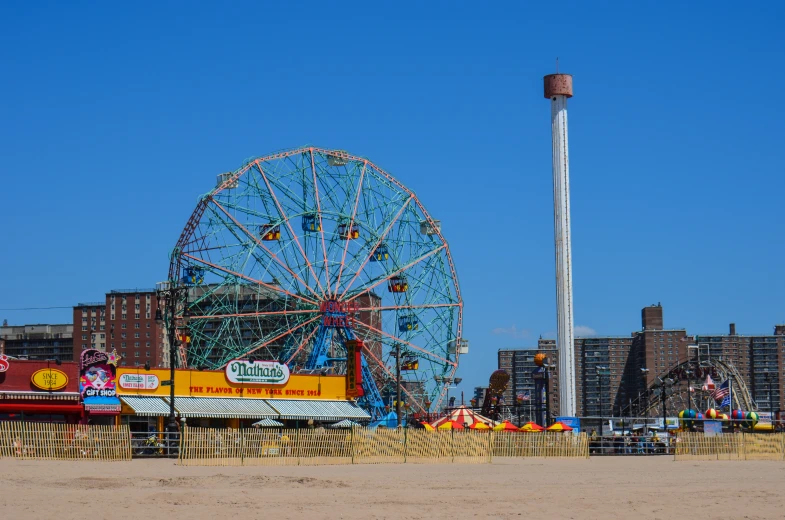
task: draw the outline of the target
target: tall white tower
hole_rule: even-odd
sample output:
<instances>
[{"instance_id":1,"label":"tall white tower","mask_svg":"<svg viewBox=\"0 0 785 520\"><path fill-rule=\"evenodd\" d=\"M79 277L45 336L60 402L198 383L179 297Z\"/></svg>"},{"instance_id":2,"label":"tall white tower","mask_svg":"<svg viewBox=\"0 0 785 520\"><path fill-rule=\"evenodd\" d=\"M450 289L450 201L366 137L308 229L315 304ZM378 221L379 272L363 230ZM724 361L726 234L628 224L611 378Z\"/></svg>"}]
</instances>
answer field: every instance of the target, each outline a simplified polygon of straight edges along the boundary
<instances>
[{"instance_id":1,"label":"tall white tower","mask_svg":"<svg viewBox=\"0 0 785 520\"><path fill-rule=\"evenodd\" d=\"M558 352L559 416L576 416L576 382L574 351L574 336L571 251L569 169L568 146L567 99L573 96L572 83L572 76L567 74L552 74L544 77L544 96L551 100L552 150L554 194L554 219L557 305L557 346Z\"/></svg>"}]
</instances>

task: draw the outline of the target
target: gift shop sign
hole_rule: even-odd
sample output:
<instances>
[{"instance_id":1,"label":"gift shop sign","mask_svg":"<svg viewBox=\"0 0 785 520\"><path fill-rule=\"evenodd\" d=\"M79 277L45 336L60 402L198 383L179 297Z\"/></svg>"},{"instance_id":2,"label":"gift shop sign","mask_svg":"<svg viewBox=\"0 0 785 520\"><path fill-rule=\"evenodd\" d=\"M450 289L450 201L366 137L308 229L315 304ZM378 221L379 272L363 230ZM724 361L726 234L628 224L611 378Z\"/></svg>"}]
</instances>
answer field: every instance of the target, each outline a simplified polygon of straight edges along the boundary
<instances>
[{"instance_id":1,"label":"gift shop sign","mask_svg":"<svg viewBox=\"0 0 785 520\"><path fill-rule=\"evenodd\" d=\"M119 386L124 389L143 390L154 390L158 388L160 383L157 375L151 374L140 374L124 373L119 378Z\"/></svg>"},{"instance_id":2,"label":"gift shop sign","mask_svg":"<svg viewBox=\"0 0 785 520\"><path fill-rule=\"evenodd\" d=\"M229 382L237 384L283 385L288 382L290 374L288 366L277 362L269 361L260 361L252 362L244 360L236 360L228 363L225 370L226 378Z\"/></svg>"},{"instance_id":3,"label":"gift shop sign","mask_svg":"<svg viewBox=\"0 0 785 520\"><path fill-rule=\"evenodd\" d=\"M32 384L38 388L43 390L52 391L59 390L66 387L68 383L68 378L66 374L59 370L46 368L38 370L32 374L31 379Z\"/></svg>"}]
</instances>

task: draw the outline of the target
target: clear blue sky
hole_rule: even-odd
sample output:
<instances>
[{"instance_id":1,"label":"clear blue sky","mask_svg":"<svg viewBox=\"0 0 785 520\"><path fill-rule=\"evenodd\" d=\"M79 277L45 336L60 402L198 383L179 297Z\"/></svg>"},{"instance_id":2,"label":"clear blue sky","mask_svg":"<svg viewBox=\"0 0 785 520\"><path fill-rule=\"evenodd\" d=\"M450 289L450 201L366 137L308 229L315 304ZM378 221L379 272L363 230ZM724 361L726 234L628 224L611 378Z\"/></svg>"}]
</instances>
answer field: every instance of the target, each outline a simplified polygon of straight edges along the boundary
<instances>
[{"instance_id":1,"label":"clear blue sky","mask_svg":"<svg viewBox=\"0 0 785 520\"><path fill-rule=\"evenodd\" d=\"M0 97L0 232L0 308L59 306L102 299L108 289L153 285L166 276L169 252L200 195L212 187L217 173L237 168L244 158L307 143L344 149L370 158L415 191L435 218L440 218L455 258L465 301L465 334L471 341L471 354L462 360L463 389L486 382L500 348L534 346L538 335L555 335L555 303L549 102L542 97L542 75L553 72L557 55L563 72L574 74L575 96L570 102L573 248L576 326L603 334L626 334L640 327L640 307L662 301L667 326L683 326L696 333L723 331L735 320L741 333L770 333L775 322L785 322L783 258L783 174L785 47L781 39L785 4L771 1L746 10L731 2L658 2L646 8L630 3L515 2L499 8L480 2L469 7L319 3L281 9L267 2L116 4L5 2L0 9ZM45 311L0 311L10 323L70 321L69 309Z\"/></svg>"}]
</instances>

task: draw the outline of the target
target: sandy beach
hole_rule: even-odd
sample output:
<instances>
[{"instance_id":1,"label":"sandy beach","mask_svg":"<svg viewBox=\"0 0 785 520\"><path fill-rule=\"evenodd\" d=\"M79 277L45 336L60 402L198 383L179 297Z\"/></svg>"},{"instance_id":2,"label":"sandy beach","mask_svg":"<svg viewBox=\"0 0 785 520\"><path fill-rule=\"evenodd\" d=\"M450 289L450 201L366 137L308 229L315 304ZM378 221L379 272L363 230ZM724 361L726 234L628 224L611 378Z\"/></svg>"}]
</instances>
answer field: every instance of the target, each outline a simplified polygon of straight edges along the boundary
<instances>
[{"instance_id":1,"label":"sandy beach","mask_svg":"<svg viewBox=\"0 0 785 520\"><path fill-rule=\"evenodd\" d=\"M566 519L664 519L687 515L704 519L781 519L785 510L785 464L781 462L675 462L669 457L630 458L610 457L573 460L500 460L491 465L361 465L305 467L180 467L168 460L135 460L129 463L109 463L0 460L0 508L6 518L55 518L59 520L93 518L132 519L176 518L217 519L236 514L243 518L314 519L516 518L530 516Z\"/></svg>"}]
</instances>

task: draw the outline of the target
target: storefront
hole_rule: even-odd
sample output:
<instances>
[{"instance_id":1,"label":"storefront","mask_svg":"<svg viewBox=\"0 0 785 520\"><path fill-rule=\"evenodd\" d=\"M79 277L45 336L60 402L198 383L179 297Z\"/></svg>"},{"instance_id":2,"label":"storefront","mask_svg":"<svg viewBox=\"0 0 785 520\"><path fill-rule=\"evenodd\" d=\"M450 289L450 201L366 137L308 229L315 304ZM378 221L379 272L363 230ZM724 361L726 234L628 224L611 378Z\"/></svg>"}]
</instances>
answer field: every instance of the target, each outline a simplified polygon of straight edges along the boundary
<instances>
[{"instance_id":1,"label":"storefront","mask_svg":"<svg viewBox=\"0 0 785 520\"><path fill-rule=\"evenodd\" d=\"M84 405L87 421L92 424L114 424L121 411L121 406L116 387L116 367L118 359L115 352L110 354L105 352L93 349L83 350L80 357L79 389Z\"/></svg>"},{"instance_id":2,"label":"storefront","mask_svg":"<svg viewBox=\"0 0 785 520\"><path fill-rule=\"evenodd\" d=\"M79 375L77 364L72 362L38 361L18 360L4 357L0 362L0 421L18 421L76 423L83 419L84 411L78 386Z\"/></svg>"},{"instance_id":3,"label":"storefront","mask_svg":"<svg viewBox=\"0 0 785 520\"><path fill-rule=\"evenodd\" d=\"M344 376L320 375L290 375L286 366L271 362L234 361L221 371L176 370L174 383L175 399L174 406L177 417L189 425L211 427L246 427L257 421L267 418L292 424L296 421L336 422L345 419L364 421L370 419L369 415L346 396L346 380ZM119 367L117 371L117 390L122 405L121 421L130 425L132 431L161 431L170 412L170 388L167 384L170 376L168 369L152 369Z\"/></svg>"}]
</instances>

